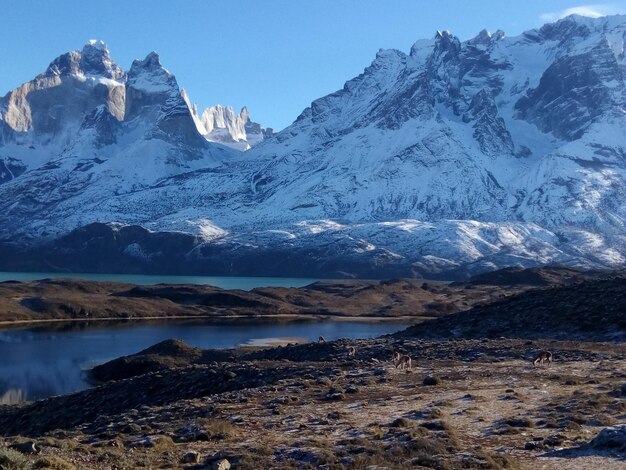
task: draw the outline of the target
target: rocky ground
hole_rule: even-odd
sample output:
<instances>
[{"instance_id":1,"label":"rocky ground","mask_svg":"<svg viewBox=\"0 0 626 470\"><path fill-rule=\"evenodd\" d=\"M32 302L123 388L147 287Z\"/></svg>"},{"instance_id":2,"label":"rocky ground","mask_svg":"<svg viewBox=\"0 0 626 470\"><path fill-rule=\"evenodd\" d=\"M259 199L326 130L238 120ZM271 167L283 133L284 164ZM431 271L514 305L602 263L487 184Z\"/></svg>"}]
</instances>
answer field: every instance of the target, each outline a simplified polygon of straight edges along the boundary
<instances>
[{"instance_id":1,"label":"rocky ground","mask_svg":"<svg viewBox=\"0 0 626 470\"><path fill-rule=\"evenodd\" d=\"M0 408L0 431L6 446L22 443L22 450L39 453L18 455L44 469L48 460L59 468L119 469L146 468L227 468L223 458L234 468L319 468L323 469L404 468L624 468L625 450L589 444L603 428L626 422L626 388L626 348L622 344L511 340L428 340L388 337L374 340L337 341L257 350L241 349L218 354L205 364L164 366L160 371L128 373L125 380L108 382L84 392L23 405ZM529 360L540 348L552 350L555 361L550 367L533 367ZM412 370L396 369L388 360L395 350L413 357ZM167 342L144 355L164 354L183 345ZM356 358L347 357L346 348L356 346Z\"/></svg>"},{"instance_id":2,"label":"rocky ground","mask_svg":"<svg viewBox=\"0 0 626 470\"><path fill-rule=\"evenodd\" d=\"M544 468L549 469L619 469L626 467L626 349L625 336L626 280L620 275L581 274L570 270L508 270L460 284L401 281L318 285L304 289L255 292L249 294L300 305L332 297L346 315L356 312L361 298L364 312L380 311L386 304L392 315L417 304L439 315L395 335L369 340L342 340L264 348L202 350L173 339L95 368L89 377L96 386L80 393L0 408L0 469L120 469L153 468L217 469L385 469L419 468L452 469ZM145 291L181 306L191 298L221 298L217 291L177 290L165 285L134 290L146 302ZM531 360L541 349L553 352L554 364L534 367ZM412 358L412 369L396 368L390 360L395 351ZM79 289L102 289L102 285L74 285ZM350 347L357 348L355 357L347 355Z\"/></svg>"}]
</instances>

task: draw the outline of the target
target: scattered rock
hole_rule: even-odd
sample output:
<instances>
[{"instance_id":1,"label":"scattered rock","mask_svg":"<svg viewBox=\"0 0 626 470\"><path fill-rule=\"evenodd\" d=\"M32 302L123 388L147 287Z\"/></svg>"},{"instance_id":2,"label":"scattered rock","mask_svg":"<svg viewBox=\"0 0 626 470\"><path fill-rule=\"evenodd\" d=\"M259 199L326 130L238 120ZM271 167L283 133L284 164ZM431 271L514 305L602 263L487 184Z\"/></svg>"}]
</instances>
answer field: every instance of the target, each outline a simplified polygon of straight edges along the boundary
<instances>
[{"instance_id":1,"label":"scattered rock","mask_svg":"<svg viewBox=\"0 0 626 470\"><path fill-rule=\"evenodd\" d=\"M127 425L122 429L122 433L129 434L136 434L141 432L141 426L140 426L135 423L131 423Z\"/></svg>"},{"instance_id":2,"label":"scattered rock","mask_svg":"<svg viewBox=\"0 0 626 470\"><path fill-rule=\"evenodd\" d=\"M147 436L143 438L132 440L127 442L126 446L130 448L152 448L173 445L173 441L170 437L162 435L156 435L152 436Z\"/></svg>"},{"instance_id":3,"label":"scattered rock","mask_svg":"<svg viewBox=\"0 0 626 470\"><path fill-rule=\"evenodd\" d=\"M230 462L226 459L221 459L215 462L214 462L212 466L212 470L228 470L232 467L231 466Z\"/></svg>"},{"instance_id":4,"label":"scattered rock","mask_svg":"<svg viewBox=\"0 0 626 470\"><path fill-rule=\"evenodd\" d=\"M177 430L174 436L174 440L178 442L206 441L209 440L209 435L207 431L198 426L194 424L190 424L178 430Z\"/></svg>"},{"instance_id":5,"label":"scattered rock","mask_svg":"<svg viewBox=\"0 0 626 470\"><path fill-rule=\"evenodd\" d=\"M400 428L407 427L411 424L409 420L405 418L400 417L391 422L389 426L391 427L395 427Z\"/></svg>"},{"instance_id":6,"label":"scattered rock","mask_svg":"<svg viewBox=\"0 0 626 470\"><path fill-rule=\"evenodd\" d=\"M181 459L181 463L188 464L195 464L200 463L200 455L198 452L194 451L188 451L183 455Z\"/></svg>"},{"instance_id":7,"label":"scattered rock","mask_svg":"<svg viewBox=\"0 0 626 470\"><path fill-rule=\"evenodd\" d=\"M336 420L341 419L341 413L337 411L332 411L327 414L327 419L329 419Z\"/></svg>"},{"instance_id":8,"label":"scattered rock","mask_svg":"<svg viewBox=\"0 0 626 470\"><path fill-rule=\"evenodd\" d=\"M541 442L531 441L529 442L527 442L524 447L525 450L538 450L543 448L544 446L545 445Z\"/></svg>"},{"instance_id":9,"label":"scattered rock","mask_svg":"<svg viewBox=\"0 0 626 470\"><path fill-rule=\"evenodd\" d=\"M344 398L344 394L342 393L336 392L338 393L328 393L324 396L326 400L335 401L343 400Z\"/></svg>"},{"instance_id":10,"label":"scattered rock","mask_svg":"<svg viewBox=\"0 0 626 470\"><path fill-rule=\"evenodd\" d=\"M433 376L426 376L423 380L423 385L428 386L434 386L440 384L441 380L437 377Z\"/></svg>"},{"instance_id":11,"label":"scattered rock","mask_svg":"<svg viewBox=\"0 0 626 470\"><path fill-rule=\"evenodd\" d=\"M553 447L557 446L561 446L566 440L566 436L565 436L561 434L553 434L544 439L544 444L547 446Z\"/></svg>"}]
</instances>

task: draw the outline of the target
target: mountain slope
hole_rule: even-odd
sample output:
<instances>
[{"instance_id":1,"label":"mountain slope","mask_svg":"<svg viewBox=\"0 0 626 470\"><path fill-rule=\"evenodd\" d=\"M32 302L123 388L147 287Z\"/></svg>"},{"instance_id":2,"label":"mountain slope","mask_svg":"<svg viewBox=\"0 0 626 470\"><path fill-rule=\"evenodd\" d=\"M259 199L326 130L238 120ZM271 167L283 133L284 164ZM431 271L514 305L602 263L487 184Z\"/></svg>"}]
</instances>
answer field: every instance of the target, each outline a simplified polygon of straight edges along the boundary
<instances>
[{"instance_id":1,"label":"mountain slope","mask_svg":"<svg viewBox=\"0 0 626 470\"><path fill-rule=\"evenodd\" d=\"M242 154L217 155L214 146L198 157L201 144L186 102L171 82L166 93L157 88L139 115L133 106L137 85L133 74L159 68L153 56L133 66L123 82L126 95L123 121L111 112L111 90L100 92L97 107L78 133L91 136L72 140L59 161L29 165L16 149L15 124L28 121L2 110L4 146L0 146L0 214L3 239L55 237L92 222L135 224L156 231L189 233L198 238L184 255L186 263L242 267L259 259L272 264L272 273L293 272L296 266L319 275L397 273L404 275L479 272L502 266L556 263L587 267L616 267L626 261L625 219L626 89L624 85L626 16L593 19L573 16L511 38L483 31L464 43L446 31L415 43L408 54L395 50L380 50L371 65L339 91L314 101L289 127ZM124 163L114 168L120 173L99 179L100 171L76 179L77 164L100 166L93 158ZM157 140L174 146L175 152L157 152L149 145ZM151 129L137 142L134 133L140 121ZM137 169L127 163L129 154L146 156ZM137 242L142 258L148 261L155 251ZM11 98L3 98L0 108L6 110ZM138 83L152 83L152 72ZM159 83L170 83L159 70Z\"/></svg>"}]
</instances>

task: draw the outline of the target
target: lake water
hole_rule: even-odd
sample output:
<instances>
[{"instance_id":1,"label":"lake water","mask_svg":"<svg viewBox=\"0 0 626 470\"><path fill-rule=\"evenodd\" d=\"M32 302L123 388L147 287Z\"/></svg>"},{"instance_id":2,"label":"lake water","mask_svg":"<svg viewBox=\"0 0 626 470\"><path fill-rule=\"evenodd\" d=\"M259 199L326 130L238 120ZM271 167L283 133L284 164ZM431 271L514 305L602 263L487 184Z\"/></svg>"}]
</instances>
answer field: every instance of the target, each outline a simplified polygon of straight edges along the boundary
<instances>
[{"instance_id":1,"label":"lake water","mask_svg":"<svg viewBox=\"0 0 626 470\"><path fill-rule=\"evenodd\" d=\"M256 287L301 287L319 280L310 278L251 277L205 276L179 276L157 275L117 274L73 273L55 273L49 272L45 273L23 272L0 272L0 281L29 281L50 278L66 278L96 281L117 282L144 285L152 285L161 283L176 284L192 284L211 285L227 289L235 289L250 290Z\"/></svg>"},{"instance_id":2,"label":"lake water","mask_svg":"<svg viewBox=\"0 0 626 470\"><path fill-rule=\"evenodd\" d=\"M84 379L84 370L121 356L135 353L167 338L178 338L196 347L209 348L227 348L245 344L257 344L271 338L296 338L307 341L314 341L322 334L326 339L375 337L404 329L409 324L392 322L338 321L272 323L239 323L219 324L195 320L173 320L154 322L94 322L90 324L70 322L62 322L40 326L4 330L0 331L0 403L9 404L82 390L88 386Z\"/></svg>"}]
</instances>

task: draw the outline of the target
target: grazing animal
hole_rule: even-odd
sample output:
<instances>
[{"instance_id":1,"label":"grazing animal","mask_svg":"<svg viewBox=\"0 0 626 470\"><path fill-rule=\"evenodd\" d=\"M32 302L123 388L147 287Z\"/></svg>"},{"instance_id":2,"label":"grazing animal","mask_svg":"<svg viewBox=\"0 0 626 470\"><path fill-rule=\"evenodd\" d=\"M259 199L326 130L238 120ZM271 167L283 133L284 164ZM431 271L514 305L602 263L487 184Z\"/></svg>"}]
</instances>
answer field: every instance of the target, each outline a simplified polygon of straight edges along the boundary
<instances>
[{"instance_id":1,"label":"grazing animal","mask_svg":"<svg viewBox=\"0 0 626 470\"><path fill-rule=\"evenodd\" d=\"M325 343L326 341L324 337L323 336L319 336L318 343Z\"/></svg>"},{"instance_id":2,"label":"grazing animal","mask_svg":"<svg viewBox=\"0 0 626 470\"><path fill-rule=\"evenodd\" d=\"M398 366L401 366L401 369L411 369L411 357L408 355L401 355L395 363L396 368L398 368Z\"/></svg>"},{"instance_id":3,"label":"grazing animal","mask_svg":"<svg viewBox=\"0 0 626 470\"><path fill-rule=\"evenodd\" d=\"M356 354L356 348L354 346L350 346L352 347L349 347L347 351L348 351L348 357L354 357Z\"/></svg>"},{"instance_id":4,"label":"grazing animal","mask_svg":"<svg viewBox=\"0 0 626 470\"><path fill-rule=\"evenodd\" d=\"M552 353L544 350L544 351L539 352L537 356L533 359L533 365L535 366L538 364L542 366L545 364L543 363L551 364L552 360Z\"/></svg>"},{"instance_id":5,"label":"grazing animal","mask_svg":"<svg viewBox=\"0 0 626 470\"><path fill-rule=\"evenodd\" d=\"M397 351L393 353L393 355L392 362L396 363L400 358L401 354Z\"/></svg>"}]
</instances>

